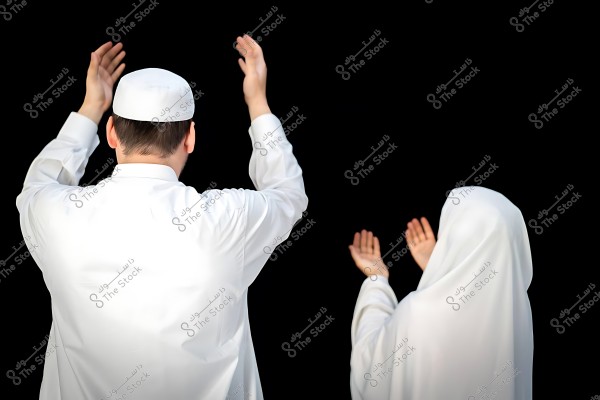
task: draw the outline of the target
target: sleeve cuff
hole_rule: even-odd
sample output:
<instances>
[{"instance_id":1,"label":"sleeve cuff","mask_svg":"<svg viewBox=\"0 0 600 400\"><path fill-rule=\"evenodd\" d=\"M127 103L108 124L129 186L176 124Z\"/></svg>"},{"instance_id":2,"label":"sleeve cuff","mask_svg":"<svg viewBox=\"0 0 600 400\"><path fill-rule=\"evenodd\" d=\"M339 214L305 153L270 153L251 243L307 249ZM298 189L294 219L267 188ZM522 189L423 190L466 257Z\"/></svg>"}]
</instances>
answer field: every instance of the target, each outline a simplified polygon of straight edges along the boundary
<instances>
[{"instance_id":1,"label":"sleeve cuff","mask_svg":"<svg viewBox=\"0 0 600 400\"><path fill-rule=\"evenodd\" d=\"M368 286L379 285L390 286L388 278L382 275L372 275L368 277L367 276L362 286Z\"/></svg>"},{"instance_id":2,"label":"sleeve cuff","mask_svg":"<svg viewBox=\"0 0 600 400\"><path fill-rule=\"evenodd\" d=\"M276 132L283 134L283 128L279 120L276 116L271 113L266 113L268 114L263 114L255 118L251 123L249 130L249 134L253 141L262 141L265 134L271 136L269 133L274 134L277 129L281 130L281 132Z\"/></svg>"},{"instance_id":3,"label":"sleeve cuff","mask_svg":"<svg viewBox=\"0 0 600 400\"><path fill-rule=\"evenodd\" d=\"M58 135L59 138L67 138L74 142L82 144L85 148L95 148L99 143L99 139L97 133L98 127L95 122L84 116L76 112L71 112L69 116L63 125Z\"/></svg>"}]
</instances>

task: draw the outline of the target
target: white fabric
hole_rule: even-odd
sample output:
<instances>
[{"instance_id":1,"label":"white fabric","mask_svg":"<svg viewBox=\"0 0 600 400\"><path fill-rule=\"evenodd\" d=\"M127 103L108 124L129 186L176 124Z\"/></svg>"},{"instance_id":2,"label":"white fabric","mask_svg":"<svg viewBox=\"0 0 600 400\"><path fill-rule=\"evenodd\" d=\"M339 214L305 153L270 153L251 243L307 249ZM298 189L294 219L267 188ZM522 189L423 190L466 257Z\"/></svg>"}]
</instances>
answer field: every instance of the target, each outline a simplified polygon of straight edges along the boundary
<instances>
[{"instance_id":1,"label":"white fabric","mask_svg":"<svg viewBox=\"0 0 600 400\"><path fill-rule=\"evenodd\" d=\"M192 119L195 107L193 94L190 85L181 77L167 70L156 68L146 68L129 73L121 77L114 94L113 107L114 113L124 118L141 121L156 122L174 122Z\"/></svg>"},{"instance_id":2,"label":"white fabric","mask_svg":"<svg viewBox=\"0 0 600 400\"><path fill-rule=\"evenodd\" d=\"M353 399L435 400L442 399L488 400L515 399L532 399L533 334L531 309L527 293L532 277L532 262L526 227L520 210L500 193L482 187L464 188L461 195L448 197L442 210L437 243L417 288L398 303L393 291L385 277L377 275L375 280L367 278L362 285L355 308L351 331L352 345L350 386ZM400 271L390 270L396 280Z\"/></svg>"},{"instance_id":3,"label":"white fabric","mask_svg":"<svg viewBox=\"0 0 600 400\"><path fill-rule=\"evenodd\" d=\"M204 198L193 188L180 183L171 167L154 164L118 164L111 177L81 190L77 186L89 158L99 142L94 123L80 114L72 113L57 137L49 143L32 163L17 201L23 235L38 247L32 253L51 295L53 320L50 332L49 348L56 348L55 355L46 359L40 396L41 400L124 399L263 399L248 319L247 290L270 256L262 250L277 237L286 237L307 206L301 169L284 134L265 154L254 150L250 160L250 175L257 190L229 189L204 191ZM249 132L253 144L280 126L278 119L270 113L253 120ZM193 213L196 219L188 224L184 218Z\"/></svg>"}]
</instances>

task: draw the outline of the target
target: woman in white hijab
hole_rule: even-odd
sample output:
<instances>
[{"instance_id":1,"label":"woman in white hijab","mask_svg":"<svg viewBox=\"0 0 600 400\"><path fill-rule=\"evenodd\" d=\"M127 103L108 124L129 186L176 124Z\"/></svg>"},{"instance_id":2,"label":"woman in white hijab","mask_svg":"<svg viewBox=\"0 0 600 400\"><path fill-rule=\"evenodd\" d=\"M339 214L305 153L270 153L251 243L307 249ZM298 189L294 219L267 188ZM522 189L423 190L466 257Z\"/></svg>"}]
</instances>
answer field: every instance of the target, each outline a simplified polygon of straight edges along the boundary
<instances>
[{"instance_id":1,"label":"woman in white hijab","mask_svg":"<svg viewBox=\"0 0 600 400\"><path fill-rule=\"evenodd\" d=\"M381 258L379 240L370 232L356 233L350 251L357 266L368 276L362 285L355 308L351 331L352 346L350 386L353 399L436 400L440 399L489 400L519 400L532 398L533 331L531 309L527 293L532 277L532 262L525 222L519 209L500 193L480 186L465 190L455 189L460 197L451 192L442 208L437 242L426 218L409 222L406 236L410 251L423 272L417 289L398 302L388 282L388 271Z\"/></svg>"}]
</instances>

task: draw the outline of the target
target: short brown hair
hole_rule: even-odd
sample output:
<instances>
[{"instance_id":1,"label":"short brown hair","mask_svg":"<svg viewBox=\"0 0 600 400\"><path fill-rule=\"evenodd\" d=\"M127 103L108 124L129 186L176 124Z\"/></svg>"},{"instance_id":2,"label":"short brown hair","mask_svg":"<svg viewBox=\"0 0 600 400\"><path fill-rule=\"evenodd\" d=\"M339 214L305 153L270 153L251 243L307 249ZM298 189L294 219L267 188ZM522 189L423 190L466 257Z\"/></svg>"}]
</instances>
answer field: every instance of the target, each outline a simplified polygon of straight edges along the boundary
<instances>
[{"instance_id":1,"label":"short brown hair","mask_svg":"<svg viewBox=\"0 0 600 400\"><path fill-rule=\"evenodd\" d=\"M124 148L123 151L126 156L135 151L143 155L156 155L165 158L174 153L190 129L192 120L168 122L154 122L133 120L121 117L113 113L113 121L115 130L118 138Z\"/></svg>"}]
</instances>

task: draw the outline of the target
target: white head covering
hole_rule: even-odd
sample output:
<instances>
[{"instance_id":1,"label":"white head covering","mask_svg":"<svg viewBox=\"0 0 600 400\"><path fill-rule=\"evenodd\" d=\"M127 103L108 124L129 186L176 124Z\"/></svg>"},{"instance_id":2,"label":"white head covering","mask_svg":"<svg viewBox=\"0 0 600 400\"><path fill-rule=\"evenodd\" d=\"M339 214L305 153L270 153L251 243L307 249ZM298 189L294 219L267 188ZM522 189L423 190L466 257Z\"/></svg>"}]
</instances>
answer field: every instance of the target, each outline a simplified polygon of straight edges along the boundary
<instances>
[{"instance_id":1,"label":"white head covering","mask_svg":"<svg viewBox=\"0 0 600 400\"><path fill-rule=\"evenodd\" d=\"M167 70L156 68L148 68L135 71L125 75L121 79L115 92L113 104L114 113L124 118L140 121L159 122L172 122L190 120L194 115L194 97L189 84L181 77Z\"/></svg>"},{"instance_id":2,"label":"white head covering","mask_svg":"<svg viewBox=\"0 0 600 400\"><path fill-rule=\"evenodd\" d=\"M378 331L365 332L366 324L360 320L378 312L376 298L387 290L393 292L381 275L375 283L367 279L362 288L356 307L352 326L351 391L354 399L460 399L469 400L532 399L533 334L531 309L527 293L532 277L532 262L526 226L520 210L500 193L481 187L463 190L464 197L447 198L442 210L437 242L417 289L409 294L390 312L391 316ZM390 376L377 376L378 370L389 371Z\"/></svg>"}]
</instances>

